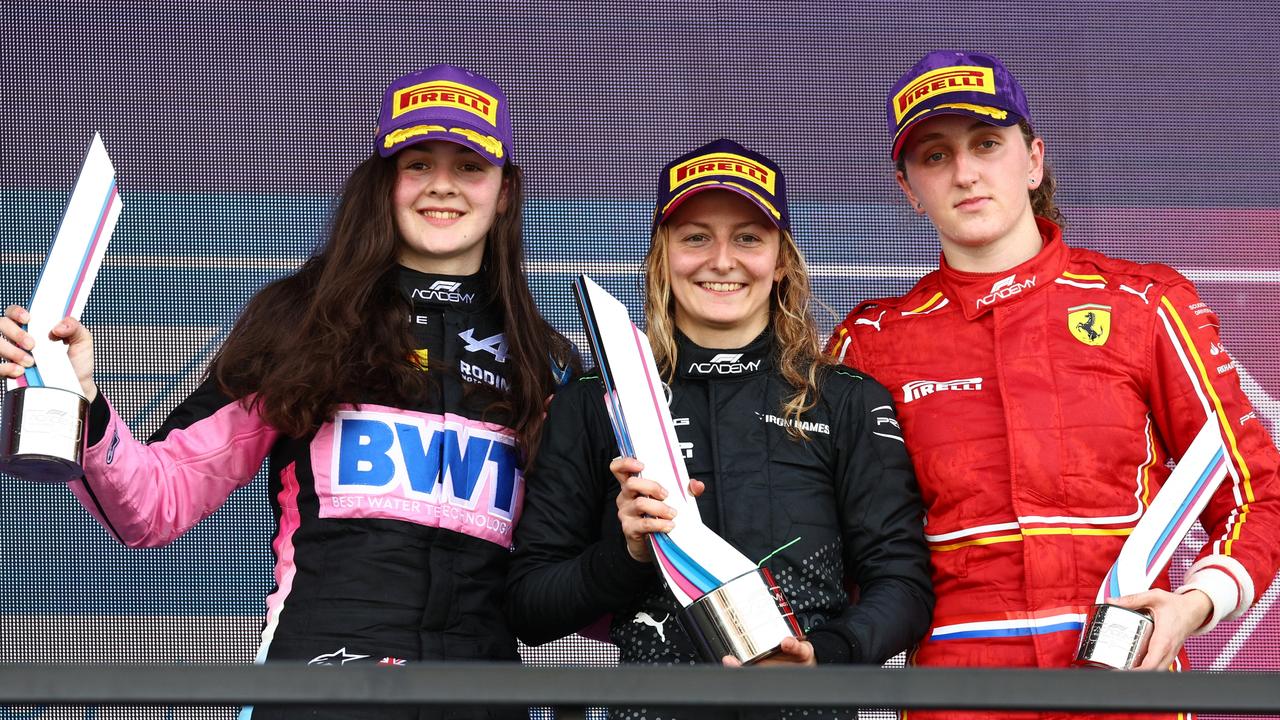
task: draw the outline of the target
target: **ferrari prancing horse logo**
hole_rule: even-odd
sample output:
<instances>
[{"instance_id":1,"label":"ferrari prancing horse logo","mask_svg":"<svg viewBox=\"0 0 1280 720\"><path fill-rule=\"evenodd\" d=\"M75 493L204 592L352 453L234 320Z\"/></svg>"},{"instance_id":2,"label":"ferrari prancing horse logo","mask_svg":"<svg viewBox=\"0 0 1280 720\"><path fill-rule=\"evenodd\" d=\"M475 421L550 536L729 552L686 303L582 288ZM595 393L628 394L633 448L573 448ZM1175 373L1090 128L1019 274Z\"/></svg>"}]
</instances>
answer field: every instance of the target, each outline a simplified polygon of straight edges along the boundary
<instances>
[{"instance_id":1,"label":"ferrari prancing horse logo","mask_svg":"<svg viewBox=\"0 0 1280 720\"><path fill-rule=\"evenodd\" d=\"M1069 308L1067 320L1068 329L1075 338L1086 345L1095 346L1104 345L1108 339L1111 325L1111 307L1102 305L1088 304Z\"/></svg>"}]
</instances>

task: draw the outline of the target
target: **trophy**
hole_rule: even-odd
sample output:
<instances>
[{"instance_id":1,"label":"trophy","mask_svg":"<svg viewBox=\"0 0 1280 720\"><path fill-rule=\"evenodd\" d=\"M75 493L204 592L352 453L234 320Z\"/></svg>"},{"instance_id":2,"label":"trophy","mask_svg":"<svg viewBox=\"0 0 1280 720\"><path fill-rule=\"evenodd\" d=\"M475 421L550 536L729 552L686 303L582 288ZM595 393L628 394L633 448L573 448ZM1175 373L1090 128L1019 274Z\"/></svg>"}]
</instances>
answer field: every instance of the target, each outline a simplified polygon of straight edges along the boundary
<instances>
[{"instance_id":1,"label":"trophy","mask_svg":"<svg viewBox=\"0 0 1280 720\"><path fill-rule=\"evenodd\" d=\"M49 331L67 315L77 316L82 312L121 210L113 167L99 136L95 134L53 245L29 303L30 317L26 328L36 341L31 353L36 363L17 379L9 379L0 407L0 472L38 482L61 483L80 477L88 405L63 343L49 340Z\"/></svg>"},{"instance_id":2,"label":"trophy","mask_svg":"<svg viewBox=\"0 0 1280 720\"><path fill-rule=\"evenodd\" d=\"M1096 603L1087 615L1074 661L1076 665L1126 670L1132 668L1144 655L1155 625L1149 614L1104 603L1105 599L1146 591L1167 566L1174 552L1227 474L1226 451L1214 419L1209 418L1127 539L1098 592Z\"/></svg>"},{"instance_id":3,"label":"trophy","mask_svg":"<svg viewBox=\"0 0 1280 720\"><path fill-rule=\"evenodd\" d=\"M684 609L676 615L705 661L716 662L729 655L748 665L777 652L784 637L803 637L789 604L772 576L702 523L694 497L688 492L689 480L668 406L668 401L646 336L632 323L624 305L583 274L575 282L575 292L583 323L605 385L604 403L622 454L645 462L645 477L661 484L668 494L666 502L677 509L679 518L673 531L648 536L652 555L670 592Z\"/></svg>"}]
</instances>

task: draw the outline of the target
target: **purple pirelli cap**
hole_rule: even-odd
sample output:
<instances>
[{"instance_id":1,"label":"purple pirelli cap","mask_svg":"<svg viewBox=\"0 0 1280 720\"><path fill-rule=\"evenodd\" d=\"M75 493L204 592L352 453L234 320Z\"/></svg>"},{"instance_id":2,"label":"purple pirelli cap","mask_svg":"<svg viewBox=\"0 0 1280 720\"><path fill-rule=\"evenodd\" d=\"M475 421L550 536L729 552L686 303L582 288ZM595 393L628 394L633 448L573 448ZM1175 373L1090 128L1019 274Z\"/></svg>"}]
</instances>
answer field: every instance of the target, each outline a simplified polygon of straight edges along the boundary
<instances>
[{"instance_id":1,"label":"purple pirelli cap","mask_svg":"<svg viewBox=\"0 0 1280 720\"><path fill-rule=\"evenodd\" d=\"M892 137L892 158L896 161L911 128L925 118L943 114L967 115L994 125L1011 126L1024 119L1031 122L1025 94L1018 82L998 58L988 54L951 50L936 50L927 54L899 79L889 94L886 103L887 124Z\"/></svg>"},{"instance_id":2,"label":"purple pirelli cap","mask_svg":"<svg viewBox=\"0 0 1280 720\"><path fill-rule=\"evenodd\" d=\"M453 65L439 64L404 76L392 82L385 92L379 117L376 141L377 150L381 156L388 157L408 146L429 140L445 140L472 148L495 165L502 166L510 158L512 150L511 122L507 97L496 84L484 77Z\"/></svg>"},{"instance_id":3,"label":"purple pirelli cap","mask_svg":"<svg viewBox=\"0 0 1280 720\"><path fill-rule=\"evenodd\" d=\"M781 229L789 231L790 225L784 178L779 167L768 157L750 150L732 140L718 139L678 158L664 167L660 173L658 196L652 227L654 231L683 202L699 192L712 189L728 190L743 196L758 206L771 221Z\"/></svg>"}]
</instances>

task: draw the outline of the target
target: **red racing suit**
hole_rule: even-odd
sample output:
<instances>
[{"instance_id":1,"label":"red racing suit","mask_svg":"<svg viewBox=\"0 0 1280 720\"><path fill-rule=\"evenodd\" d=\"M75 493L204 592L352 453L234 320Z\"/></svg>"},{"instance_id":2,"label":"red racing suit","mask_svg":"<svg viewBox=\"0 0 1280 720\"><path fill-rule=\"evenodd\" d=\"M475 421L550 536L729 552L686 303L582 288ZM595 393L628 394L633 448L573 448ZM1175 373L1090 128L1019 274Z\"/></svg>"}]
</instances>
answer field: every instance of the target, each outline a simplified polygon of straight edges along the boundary
<instances>
[{"instance_id":1,"label":"red racing suit","mask_svg":"<svg viewBox=\"0 0 1280 720\"><path fill-rule=\"evenodd\" d=\"M1199 519L1210 537L1177 592L1201 589L1213 600L1213 615L1200 632L1244 613L1273 580L1280 560L1280 504L1277 500L1277 451L1241 388L1237 369L1220 342L1217 319L1185 278L1166 266L1136 264L1064 245L1057 225L1037 218L1044 245L1036 257L1010 270L992 274L962 273L943 264L902 297L861 303L836 329L827 349L842 361L872 374L891 391L922 490L937 602L933 624L912 659L915 665L1065 668L1074 656L1083 618L1124 541L1170 473L1166 463L1181 456L1209 417L1220 428L1230 471ZM1155 587L1170 588L1166 571Z\"/></svg>"}]
</instances>

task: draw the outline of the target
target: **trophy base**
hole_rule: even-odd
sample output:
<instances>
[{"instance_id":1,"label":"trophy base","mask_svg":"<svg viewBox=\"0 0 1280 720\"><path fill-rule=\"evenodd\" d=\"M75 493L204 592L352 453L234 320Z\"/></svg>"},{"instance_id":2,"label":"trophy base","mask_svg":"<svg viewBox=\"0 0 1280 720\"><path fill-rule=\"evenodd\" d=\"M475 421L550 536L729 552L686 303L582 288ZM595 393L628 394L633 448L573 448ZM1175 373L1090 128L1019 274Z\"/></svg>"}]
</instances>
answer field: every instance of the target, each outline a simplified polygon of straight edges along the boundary
<instances>
[{"instance_id":1,"label":"trophy base","mask_svg":"<svg viewBox=\"0 0 1280 720\"><path fill-rule=\"evenodd\" d=\"M776 653L785 637L804 638L786 599L768 571L763 568L730 580L692 603L678 615L680 623L706 661L718 663L726 656L732 656L746 666Z\"/></svg>"},{"instance_id":2,"label":"trophy base","mask_svg":"<svg viewBox=\"0 0 1280 720\"><path fill-rule=\"evenodd\" d=\"M1145 654L1155 625L1149 614L1106 604L1093 605L1087 616L1073 664L1079 666L1124 670L1129 670Z\"/></svg>"},{"instance_id":3,"label":"trophy base","mask_svg":"<svg viewBox=\"0 0 1280 720\"><path fill-rule=\"evenodd\" d=\"M65 483L82 476L83 434L89 403L78 394L57 388L27 386L7 391L0 402L0 471L27 480L46 483Z\"/></svg>"}]
</instances>

